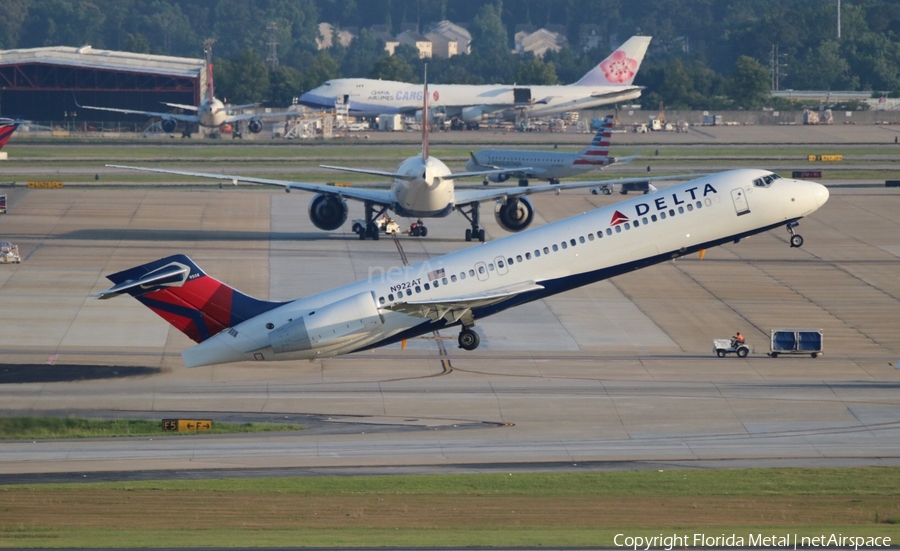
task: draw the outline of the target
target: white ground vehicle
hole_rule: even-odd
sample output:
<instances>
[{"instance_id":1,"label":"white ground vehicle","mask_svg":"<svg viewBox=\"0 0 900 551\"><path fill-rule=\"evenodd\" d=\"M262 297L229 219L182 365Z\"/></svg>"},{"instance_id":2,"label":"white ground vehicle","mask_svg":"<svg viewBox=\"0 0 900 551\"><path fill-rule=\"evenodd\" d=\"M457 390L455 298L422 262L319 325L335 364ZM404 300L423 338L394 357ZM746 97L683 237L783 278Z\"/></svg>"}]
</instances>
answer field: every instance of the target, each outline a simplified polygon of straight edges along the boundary
<instances>
[{"instance_id":1,"label":"white ground vehicle","mask_svg":"<svg viewBox=\"0 0 900 551\"><path fill-rule=\"evenodd\" d=\"M375 222L381 232L382 231L386 234L399 234L401 231L399 224L392 219L386 216L383 216L375 221ZM353 221L352 227L352 231L360 236L360 239L365 239L365 225L366 223L364 219L357 219ZM375 236L376 240L379 237Z\"/></svg>"},{"instance_id":2,"label":"white ground vehicle","mask_svg":"<svg viewBox=\"0 0 900 551\"><path fill-rule=\"evenodd\" d=\"M724 357L730 353L735 353L738 357L745 358L750 352L750 347L745 343L738 344L732 339L713 339L713 350L717 355L719 357Z\"/></svg>"},{"instance_id":3,"label":"white ground vehicle","mask_svg":"<svg viewBox=\"0 0 900 551\"><path fill-rule=\"evenodd\" d=\"M8 242L0 242L0 263L21 263L18 246Z\"/></svg>"}]
</instances>

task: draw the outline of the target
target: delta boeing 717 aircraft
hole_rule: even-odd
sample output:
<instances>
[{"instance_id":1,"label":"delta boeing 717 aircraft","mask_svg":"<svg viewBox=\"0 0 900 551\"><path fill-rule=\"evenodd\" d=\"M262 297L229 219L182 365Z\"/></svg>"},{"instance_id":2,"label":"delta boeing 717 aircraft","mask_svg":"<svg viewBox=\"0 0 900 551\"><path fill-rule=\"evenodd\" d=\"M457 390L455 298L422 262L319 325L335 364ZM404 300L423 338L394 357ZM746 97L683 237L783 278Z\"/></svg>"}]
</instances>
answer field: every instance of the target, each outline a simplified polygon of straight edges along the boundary
<instances>
[{"instance_id":1,"label":"delta boeing 717 aircraft","mask_svg":"<svg viewBox=\"0 0 900 551\"><path fill-rule=\"evenodd\" d=\"M115 286L97 294L102 300L128 293L198 343L181 354L186 367L244 361L311 360L380 347L452 326L460 326L459 347L471 351L479 346L479 334L472 329L478 320L515 306L780 227L788 229L791 247L802 246L803 238L793 232L799 220L820 208L828 199L829 191L819 183L783 178L765 170L739 169L701 177L653 194L638 197L406 267L393 269L368 279L289 302L273 302L252 298L205 274L187 255L174 255L106 276Z\"/></svg>"}]
</instances>

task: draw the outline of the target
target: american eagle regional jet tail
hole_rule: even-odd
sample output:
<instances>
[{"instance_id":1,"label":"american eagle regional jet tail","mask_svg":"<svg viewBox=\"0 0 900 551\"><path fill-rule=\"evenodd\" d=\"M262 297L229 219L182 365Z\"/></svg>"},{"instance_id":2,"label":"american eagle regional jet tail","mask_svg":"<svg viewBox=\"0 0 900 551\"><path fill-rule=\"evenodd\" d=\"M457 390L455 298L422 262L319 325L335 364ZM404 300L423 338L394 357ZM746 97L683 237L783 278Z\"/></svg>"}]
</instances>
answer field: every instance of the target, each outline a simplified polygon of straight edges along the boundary
<instances>
[{"instance_id":1,"label":"american eagle regional jet tail","mask_svg":"<svg viewBox=\"0 0 900 551\"><path fill-rule=\"evenodd\" d=\"M472 329L477 321L507 309L692 253L741 239L780 227L787 229L791 247L801 247L804 239L794 232L799 220L823 206L829 197L828 189L817 183L783 178L766 170L739 169L701 177L650 195L633 198L474 247L458 251L294 301L280 303L257 300L240 293L202 272L186 255L175 255L107 276L116 285L96 295L103 299L125 294L132 295L198 343L181 354L187 367L243 361L316 359L381 347L452 326L460 326L459 347L471 351L479 346L480 335Z\"/></svg>"},{"instance_id":2,"label":"american eagle regional jet tail","mask_svg":"<svg viewBox=\"0 0 900 551\"><path fill-rule=\"evenodd\" d=\"M466 165L466 170L484 170L491 169L508 171L488 175L483 183L494 182L503 182L513 177L518 178L520 186L527 186L530 178L548 181L552 184L559 184L560 179L584 173L596 169L602 169L615 163L626 164L638 156L636 155L620 159L610 156L611 133L616 117L611 114L606 117L589 145L579 153L569 153L553 151L502 149L487 149L476 153L470 152L470 159Z\"/></svg>"}]
</instances>

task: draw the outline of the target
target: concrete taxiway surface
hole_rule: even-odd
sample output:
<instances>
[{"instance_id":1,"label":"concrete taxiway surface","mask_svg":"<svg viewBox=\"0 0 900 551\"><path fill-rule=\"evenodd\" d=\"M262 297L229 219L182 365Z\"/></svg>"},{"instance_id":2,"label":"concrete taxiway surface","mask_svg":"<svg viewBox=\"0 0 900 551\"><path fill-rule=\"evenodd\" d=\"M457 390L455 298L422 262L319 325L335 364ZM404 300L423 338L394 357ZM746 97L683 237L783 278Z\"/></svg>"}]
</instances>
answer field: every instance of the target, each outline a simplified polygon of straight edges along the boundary
<instances>
[{"instance_id":1,"label":"concrete taxiway surface","mask_svg":"<svg viewBox=\"0 0 900 551\"><path fill-rule=\"evenodd\" d=\"M452 330L370 352L312 362L228 365L185 370L178 354L192 342L128 296L102 302L89 295L109 286L104 275L176 252L188 253L206 272L251 295L280 301L310 294L401 264L392 240L360 241L352 234L318 232L306 217L309 194L222 189L76 188L49 190L9 189L10 214L0 217L0 238L20 245L22 265L0 265L0 415L102 411L161 418L171 412L309 414L353 429L291 434L0 443L0 474L160 469L397 466L548 462L659 461L811 464L824 459L839 464L900 464L900 276L900 189L835 188L826 206L800 224L805 247L791 250L786 231L778 230L706 252L706 259L685 258L612 279L478 321L483 344L475 353L459 350ZM428 222L428 238L399 238L410 263L476 244L463 242L464 220L457 214ZM825 357L767 358L769 328L812 327L825 331ZM620 195L594 196L585 191L535 197L536 226L621 199ZM740 329L756 350L748 359L714 357L711 339L728 337ZM491 240L506 235L488 214L484 221ZM361 207L351 204L350 219L361 216Z\"/></svg>"}]
</instances>

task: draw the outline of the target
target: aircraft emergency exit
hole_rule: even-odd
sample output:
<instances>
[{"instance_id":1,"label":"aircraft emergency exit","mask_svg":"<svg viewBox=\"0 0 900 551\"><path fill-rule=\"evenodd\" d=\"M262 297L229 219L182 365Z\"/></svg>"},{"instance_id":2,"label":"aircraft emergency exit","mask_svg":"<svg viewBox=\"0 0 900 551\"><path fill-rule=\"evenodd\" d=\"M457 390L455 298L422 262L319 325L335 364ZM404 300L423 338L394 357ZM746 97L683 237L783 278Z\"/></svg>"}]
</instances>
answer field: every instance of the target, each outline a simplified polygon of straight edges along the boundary
<instances>
[{"instance_id":1,"label":"aircraft emergency exit","mask_svg":"<svg viewBox=\"0 0 900 551\"><path fill-rule=\"evenodd\" d=\"M102 300L125 294L131 295L199 344L181 352L186 367L232 362L313 359L340 355L383 346L452 326L461 326L458 342L462 349L475 350L481 338L472 328L478 320L512 307L669 260L784 226L791 235L791 247L802 245L802 238L794 232L799 219L811 214L828 201L829 191L818 183L784 178L764 170L740 169L704 176L653 194L619 202L527 231L402 268L391 269L358 282L285 303L254 299L205 274L188 256L177 254L107 276L114 286L97 294Z\"/></svg>"}]
</instances>

